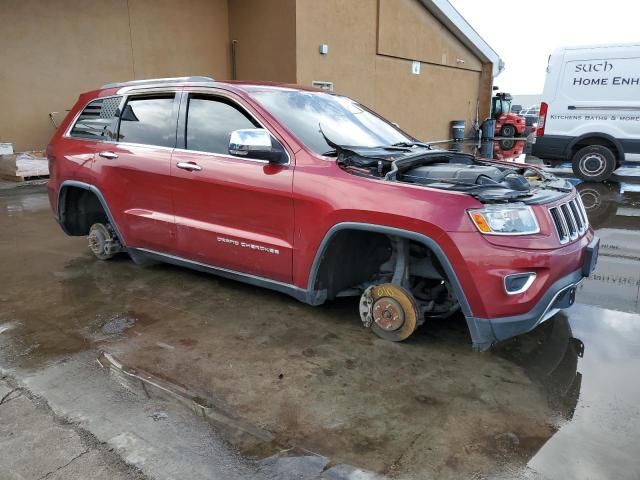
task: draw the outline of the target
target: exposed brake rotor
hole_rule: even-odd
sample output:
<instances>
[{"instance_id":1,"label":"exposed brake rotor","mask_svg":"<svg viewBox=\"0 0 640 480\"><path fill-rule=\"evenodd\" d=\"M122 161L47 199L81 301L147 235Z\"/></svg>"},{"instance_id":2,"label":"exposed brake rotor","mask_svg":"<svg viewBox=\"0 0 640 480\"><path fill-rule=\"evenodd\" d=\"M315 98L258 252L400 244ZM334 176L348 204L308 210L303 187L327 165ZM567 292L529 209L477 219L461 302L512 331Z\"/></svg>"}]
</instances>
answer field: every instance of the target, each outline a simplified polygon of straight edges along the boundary
<instances>
[{"instance_id":1,"label":"exposed brake rotor","mask_svg":"<svg viewBox=\"0 0 640 480\"><path fill-rule=\"evenodd\" d=\"M109 224L96 223L91 226L88 238L90 248L93 253L98 259L105 260L112 258L114 255L122 250L122 246Z\"/></svg>"},{"instance_id":2,"label":"exposed brake rotor","mask_svg":"<svg viewBox=\"0 0 640 480\"><path fill-rule=\"evenodd\" d=\"M370 327L379 337L393 341L402 341L409 337L417 328L418 308L412 294L407 290L394 284L388 283L368 287L363 293L360 300L360 315L365 327Z\"/></svg>"}]
</instances>

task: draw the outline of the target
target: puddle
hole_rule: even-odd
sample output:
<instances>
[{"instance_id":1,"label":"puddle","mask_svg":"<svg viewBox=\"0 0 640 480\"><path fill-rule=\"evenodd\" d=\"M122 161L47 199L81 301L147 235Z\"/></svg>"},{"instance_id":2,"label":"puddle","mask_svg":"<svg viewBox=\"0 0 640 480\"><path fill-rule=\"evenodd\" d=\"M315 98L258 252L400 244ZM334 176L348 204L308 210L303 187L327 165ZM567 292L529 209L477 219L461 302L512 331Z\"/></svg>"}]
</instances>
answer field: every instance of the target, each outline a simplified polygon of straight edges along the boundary
<instances>
[{"instance_id":1,"label":"puddle","mask_svg":"<svg viewBox=\"0 0 640 480\"><path fill-rule=\"evenodd\" d=\"M640 200L637 185L629 181L599 187L575 182L589 202L589 218L603 241L598 271L584 282L578 294L579 303L603 306L610 310L577 306L552 319L535 332L504 343L489 354L472 353L463 318L428 323L413 339L401 344L386 343L361 328L354 305L347 299L314 309L276 293L171 266L138 267L124 257L108 262L97 262L87 254L86 239L65 237L46 210L22 209L19 214L0 216L0 285L0 364L35 370L87 350L106 350L130 368L113 374L143 393L141 374L170 392L182 389L193 410L204 416L245 455L266 460L295 445L292 455L330 458L333 463L351 465L404 478L480 478L508 471L510 479L532 467L552 478L582 478L569 468L579 461L599 472L614 458L630 472L640 471L637 454L640 392L633 378L640 365L640 316L612 311L640 312ZM8 200L0 191L0 212L17 203L13 192Z\"/></svg>"}]
</instances>

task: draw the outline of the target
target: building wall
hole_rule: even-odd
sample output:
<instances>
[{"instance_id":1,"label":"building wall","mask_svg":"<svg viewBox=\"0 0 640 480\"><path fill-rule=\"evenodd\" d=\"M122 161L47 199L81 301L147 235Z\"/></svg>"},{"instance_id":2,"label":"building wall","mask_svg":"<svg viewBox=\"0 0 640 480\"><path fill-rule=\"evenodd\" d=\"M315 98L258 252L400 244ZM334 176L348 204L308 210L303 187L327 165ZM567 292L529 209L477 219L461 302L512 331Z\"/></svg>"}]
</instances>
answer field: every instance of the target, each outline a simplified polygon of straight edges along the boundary
<instances>
[{"instance_id":1,"label":"building wall","mask_svg":"<svg viewBox=\"0 0 640 480\"><path fill-rule=\"evenodd\" d=\"M44 148L54 129L48 118L49 112L59 112L59 122L81 93L112 81L184 75L208 75L218 79L231 79L230 40L237 40L236 70L238 79L280 81L310 85L313 80L333 81L336 91L353 97L394 121L419 138L426 140L449 138L449 120L465 119L470 123L475 116L476 102L480 97L481 119L488 108L491 85L490 66L484 65L416 0L182 0L1 0L0 5L0 106L0 142L12 142L17 151ZM411 74L411 60L422 61L420 76ZM329 44L329 55L320 55L318 49L321 43Z\"/></svg>"},{"instance_id":2,"label":"building wall","mask_svg":"<svg viewBox=\"0 0 640 480\"><path fill-rule=\"evenodd\" d=\"M262 80L295 83L296 79L296 0L229 0L229 27L230 41L236 40L236 78L243 80Z\"/></svg>"},{"instance_id":3,"label":"building wall","mask_svg":"<svg viewBox=\"0 0 640 480\"><path fill-rule=\"evenodd\" d=\"M0 141L12 142L16 151L44 148L54 129L48 118L49 112L61 112L59 120L74 103L81 92L93 89L106 82L164 76L189 75L211 75L217 78L229 78L228 16L226 0L186 0L180 3L169 0L103 0L97 1L75 0L2 0L0 7L0 86Z\"/></svg>"},{"instance_id":4,"label":"building wall","mask_svg":"<svg viewBox=\"0 0 640 480\"><path fill-rule=\"evenodd\" d=\"M475 118L477 101L485 105L492 89L484 75L481 89L482 62L460 42L416 0L326 0L319 2L312 0L298 0L296 13L297 23L297 83L309 86L313 80L333 81L336 92L353 97L399 125L408 132L423 140L449 139L450 135L449 121L466 119L468 127ZM421 72L418 76L411 73L412 60L421 60ZM329 45L329 55L320 55L318 49L321 42Z\"/></svg>"}]
</instances>

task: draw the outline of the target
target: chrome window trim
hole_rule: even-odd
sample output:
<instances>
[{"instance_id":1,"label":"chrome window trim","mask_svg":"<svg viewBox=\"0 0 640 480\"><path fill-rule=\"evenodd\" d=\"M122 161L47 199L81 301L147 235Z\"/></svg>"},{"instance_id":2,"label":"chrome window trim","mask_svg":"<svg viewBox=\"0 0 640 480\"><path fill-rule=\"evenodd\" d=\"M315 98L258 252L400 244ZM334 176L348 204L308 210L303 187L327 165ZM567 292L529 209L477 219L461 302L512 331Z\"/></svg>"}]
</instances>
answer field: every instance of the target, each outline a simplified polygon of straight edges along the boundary
<instances>
[{"instance_id":1,"label":"chrome window trim","mask_svg":"<svg viewBox=\"0 0 640 480\"><path fill-rule=\"evenodd\" d=\"M249 158L217 153L148 144L129 142L121 142L112 140L77 137L71 136L70 133L78 119L88 104L97 100L111 98L122 97L126 105L130 97L139 94L152 94L157 93L162 94L173 93L175 94L182 90L182 86L178 89L165 85L163 89L158 85L151 85L144 88L136 87L126 87L119 89L116 94L102 97L93 98L86 102L76 115L63 136L72 140L93 141L110 144L130 146L142 146L186 152L221 157L267 164L272 163L267 160ZM196 84L196 91L185 91L186 94L195 93L222 97L237 104L237 101L228 95L217 90L214 92L210 91L215 85L205 84L210 88L202 88L200 91L201 86ZM282 142L258 119L251 112L244 108L248 115L282 145ZM288 150L283 144L283 148L287 156L287 162L279 165L284 166L291 166L291 155ZM186 87L191 87L191 85L186 85Z\"/></svg>"},{"instance_id":2,"label":"chrome window trim","mask_svg":"<svg viewBox=\"0 0 640 480\"><path fill-rule=\"evenodd\" d=\"M174 151L181 153L192 153L200 155L220 157L228 159L231 159L243 161L249 161L263 164L267 164L272 163L267 160L244 157L235 156L227 154L221 154L210 152L195 150L191 150L180 148L175 148ZM289 166L289 162L285 164L277 164L283 166Z\"/></svg>"}]
</instances>

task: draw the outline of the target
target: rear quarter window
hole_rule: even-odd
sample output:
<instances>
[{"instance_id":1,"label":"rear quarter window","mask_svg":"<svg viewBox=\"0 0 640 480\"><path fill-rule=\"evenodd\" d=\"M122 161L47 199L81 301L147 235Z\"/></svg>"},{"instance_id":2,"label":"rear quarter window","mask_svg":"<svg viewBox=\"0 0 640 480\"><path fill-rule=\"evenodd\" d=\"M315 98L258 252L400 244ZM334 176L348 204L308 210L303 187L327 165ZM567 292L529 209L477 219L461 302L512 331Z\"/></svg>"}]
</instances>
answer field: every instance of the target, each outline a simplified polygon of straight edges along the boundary
<instances>
[{"instance_id":1,"label":"rear quarter window","mask_svg":"<svg viewBox=\"0 0 640 480\"><path fill-rule=\"evenodd\" d=\"M113 121L121 101L122 96L96 99L92 101L86 106L78 117L70 132L70 136L80 138L107 139L111 140L116 138L112 127Z\"/></svg>"}]
</instances>

